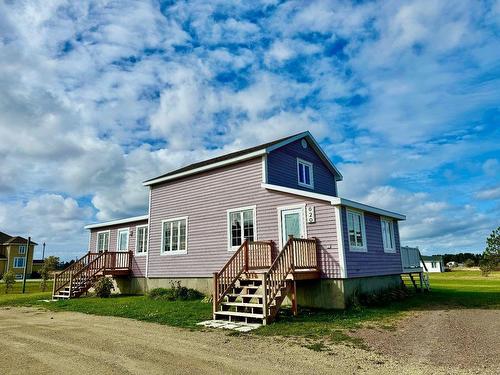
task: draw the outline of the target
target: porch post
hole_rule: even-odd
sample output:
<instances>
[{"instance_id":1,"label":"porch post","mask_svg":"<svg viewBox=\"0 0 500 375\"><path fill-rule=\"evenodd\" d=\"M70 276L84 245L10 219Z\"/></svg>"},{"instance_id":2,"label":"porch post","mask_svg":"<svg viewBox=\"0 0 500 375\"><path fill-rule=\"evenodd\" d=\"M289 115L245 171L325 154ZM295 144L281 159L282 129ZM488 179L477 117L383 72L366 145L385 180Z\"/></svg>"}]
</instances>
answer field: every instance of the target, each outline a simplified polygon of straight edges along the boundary
<instances>
[{"instance_id":1,"label":"porch post","mask_svg":"<svg viewBox=\"0 0 500 375\"><path fill-rule=\"evenodd\" d=\"M292 311L294 316L297 316L298 314L297 302L296 287L296 282L294 279L292 282Z\"/></svg>"},{"instance_id":2,"label":"porch post","mask_svg":"<svg viewBox=\"0 0 500 375\"><path fill-rule=\"evenodd\" d=\"M213 319L215 319L215 313L218 309L218 282L217 280L218 274L219 273L215 272L213 274Z\"/></svg>"}]
</instances>

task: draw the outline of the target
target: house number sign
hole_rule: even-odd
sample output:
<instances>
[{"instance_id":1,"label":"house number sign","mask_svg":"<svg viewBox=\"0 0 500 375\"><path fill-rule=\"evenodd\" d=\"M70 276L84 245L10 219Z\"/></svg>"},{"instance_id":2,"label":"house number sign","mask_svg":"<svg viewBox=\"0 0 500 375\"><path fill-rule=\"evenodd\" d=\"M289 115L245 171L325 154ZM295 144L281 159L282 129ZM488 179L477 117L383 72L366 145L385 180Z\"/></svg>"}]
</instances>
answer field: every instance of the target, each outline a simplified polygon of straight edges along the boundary
<instances>
[{"instance_id":1,"label":"house number sign","mask_svg":"<svg viewBox=\"0 0 500 375\"><path fill-rule=\"evenodd\" d=\"M308 205L306 208L307 223L314 223L316 222L315 211L315 207L313 206Z\"/></svg>"}]
</instances>

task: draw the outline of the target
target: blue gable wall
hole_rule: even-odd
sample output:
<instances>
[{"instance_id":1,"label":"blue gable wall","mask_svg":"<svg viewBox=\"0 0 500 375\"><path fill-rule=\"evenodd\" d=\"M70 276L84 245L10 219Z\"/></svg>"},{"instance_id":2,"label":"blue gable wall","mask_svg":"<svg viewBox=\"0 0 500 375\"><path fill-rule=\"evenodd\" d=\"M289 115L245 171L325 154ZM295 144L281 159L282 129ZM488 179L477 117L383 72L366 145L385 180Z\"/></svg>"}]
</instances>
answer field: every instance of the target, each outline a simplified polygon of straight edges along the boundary
<instances>
[{"instance_id":1,"label":"blue gable wall","mask_svg":"<svg viewBox=\"0 0 500 375\"><path fill-rule=\"evenodd\" d=\"M347 223L347 211L345 207L342 207L342 221L345 258L348 278L356 277L398 274L402 273L402 265L400 251L400 242L398 226L398 222L394 220L394 229L396 249L396 253L388 253L384 252L380 219L379 215L364 212L365 224L365 230L367 239L367 252L353 252L349 250L349 243Z\"/></svg>"},{"instance_id":2,"label":"blue gable wall","mask_svg":"<svg viewBox=\"0 0 500 375\"><path fill-rule=\"evenodd\" d=\"M267 165L268 183L281 186L328 195L337 196L335 177L310 145L305 149L301 146L301 139L291 143L270 152L267 157ZM310 189L298 185L297 165L297 157L313 164L314 189Z\"/></svg>"}]
</instances>

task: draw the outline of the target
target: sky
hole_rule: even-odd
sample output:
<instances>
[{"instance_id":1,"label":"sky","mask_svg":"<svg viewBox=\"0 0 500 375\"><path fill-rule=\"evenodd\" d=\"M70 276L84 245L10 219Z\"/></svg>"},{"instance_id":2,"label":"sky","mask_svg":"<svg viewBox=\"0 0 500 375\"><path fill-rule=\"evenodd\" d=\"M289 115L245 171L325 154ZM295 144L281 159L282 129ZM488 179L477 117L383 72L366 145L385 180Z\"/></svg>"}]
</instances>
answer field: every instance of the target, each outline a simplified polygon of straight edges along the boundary
<instances>
[{"instance_id":1,"label":"sky","mask_svg":"<svg viewBox=\"0 0 500 375\"><path fill-rule=\"evenodd\" d=\"M47 243L47 254L67 259L82 255L87 249L88 234L84 224L147 213L148 191L140 182L183 165L309 129L344 176L338 188L341 196L405 214L408 219L399 225L403 245L418 246L424 254L484 250L486 236L500 224L500 1L229 1L48 1L0 1L0 230L15 235L31 236L35 241ZM36 257L42 256L38 245Z\"/></svg>"}]
</instances>

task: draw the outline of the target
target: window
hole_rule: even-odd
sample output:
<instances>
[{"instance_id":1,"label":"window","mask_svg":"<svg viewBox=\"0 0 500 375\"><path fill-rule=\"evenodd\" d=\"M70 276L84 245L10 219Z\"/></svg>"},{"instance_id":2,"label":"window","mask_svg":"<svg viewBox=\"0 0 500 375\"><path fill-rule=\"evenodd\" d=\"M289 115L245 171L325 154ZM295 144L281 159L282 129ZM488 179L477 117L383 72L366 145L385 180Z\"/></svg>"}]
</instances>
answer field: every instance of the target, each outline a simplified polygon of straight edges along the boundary
<instances>
[{"instance_id":1,"label":"window","mask_svg":"<svg viewBox=\"0 0 500 375\"><path fill-rule=\"evenodd\" d=\"M382 236L384 251L387 252L395 252L396 248L395 247L394 230L393 221L389 219L383 218L381 218L381 222Z\"/></svg>"},{"instance_id":2,"label":"window","mask_svg":"<svg viewBox=\"0 0 500 375\"><path fill-rule=\"evenodd\" d=\"M129 230L127 229L119 229L117 235L118 239L117 242L117 251L119 251L123 252L128 251L128 240Z\"/></svg>"},{"instance_id":3,"label":"window","mask_svg":"<svg viewBox=\"0 0 500 375\"><path fill-rule=\"evenodd\" d=\"M99 232L97 235L97 251L100 252L108 251L109 249L109 231L105 231L107 232Z\"/></svg>"},{"instance_id":4,"label":"window","mask_svg":"<svg viewBox=\"0 0 500 375\"><path fill-rule=\"evenodd\" d=\"M364 221L364 216L361 212L357 212L349 210L347 212L347 217L349 237L349 243L351 251L367 251L366 242L365 228Z\"/></svg>"},{"instance_id":5,"label":"window","mask_svg":"<svg viewBox=\"0 0 500 375\"><path fill-rule=\"evenodd\" d=\"M14 257L14 261L13 266L15 268L24 268L25 262L25 258L23 257Z\"/></svg>"},{"instance_id":6,"label":"window","mask_svg":"<svg viewBox=\"0 0 500 375\"><path fill-rule=\"evenodd\" d=\"M436 268L436 262L431 262L431 268Z\"/></svg>"},{"instance_id":7,"label":"window","mask_svg":"<svg viewBox=\"0 0 500 375\"><path fill-rule=\"evenodd\" d=\"M256 226L255 219L255 207L247 207L243 208L228 210L228 228L229 250L237 250L245 240L254 241L255 239L255 230Z\"/></svg>"},{"instance_id":8,"label":"window","mask_svg":"<svg viewBox=\"0 0 500 375\"><path fill-rule=\"evenodd\" d=\"M147 252L148 230L148 226L146 225L144 226L140 226L136 227L136 253L139 254L144 254Z\"/></svg>"},{"instance_id":9,"label":"window","mask_svg":"<svg viewBox=\"0 0 500 375\"><path fill-rule=\"evenodd\" d=\"M187 253L187 218L177 218L177 219L164 220L162 225L163 229L162 252L165 254L183 254Z\"/></svg>"},{"instance_id":10,"label":"window","mask_svg":"<svg viewBox=\"0 0 500 375\"><path fill-rule=\"evenodd\" d=\"M27 246L25 245L19 245L19 254L25 254L26 252Z\"/></svg>"},{"instance_id":11,"label":"window","mask_svg":"<svg viewBox=\"0 0 500 375\"><path fill-rule=\"evenodd\" d=\"M305 161L301 159L297 159L298 186L302 186L304 187L313 188L314 186L313 171L313 164L309 162Z\"/></svg>"}]
</instances>

